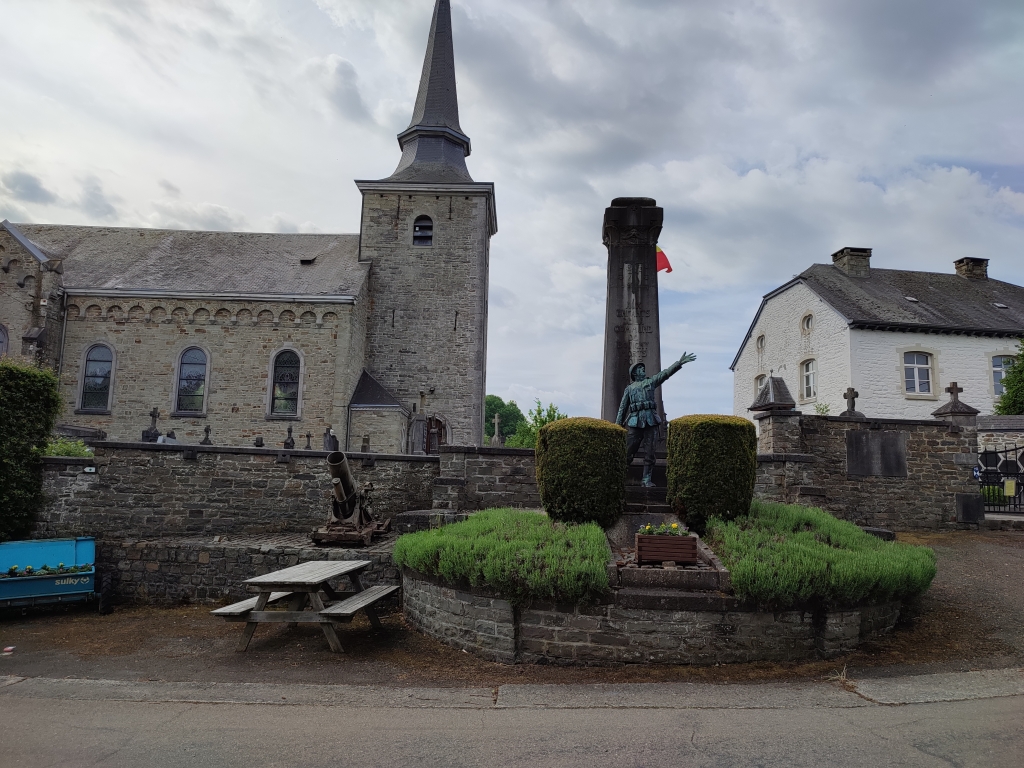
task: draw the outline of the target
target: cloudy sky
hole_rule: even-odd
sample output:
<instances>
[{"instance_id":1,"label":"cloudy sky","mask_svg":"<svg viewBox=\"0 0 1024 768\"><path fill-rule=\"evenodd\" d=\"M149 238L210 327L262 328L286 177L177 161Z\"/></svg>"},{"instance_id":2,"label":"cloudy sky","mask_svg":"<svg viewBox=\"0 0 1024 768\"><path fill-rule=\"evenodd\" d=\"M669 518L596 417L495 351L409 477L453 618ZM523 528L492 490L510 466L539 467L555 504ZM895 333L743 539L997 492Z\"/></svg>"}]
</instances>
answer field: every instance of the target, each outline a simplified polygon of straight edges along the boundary
<instances>
[{"instance_id":1,"label":"cloudy sky","mask_svg":"<svg viewBox=\"0 0 1024 768\"><path fill-rule=\"evenodd\" d=\"M515 0L452 0L462 127L474 141L468 164L475 180L496 182L499 232L492 242L488 391L527 405L536 397L574 415L598 415L606 255L600 237L603 209L614 196L649 195L666 209L662 246L676 269L660 277L663 360L691 350L699 357L664 390L668 414L732 411L730 363L763 294L845 245L873 247L875 266L949 272L959 256L988 257L995 278L1024 284L1024 5L1018 0ZM395 136L410 120L433 0L68 0L0 0L0 219L30 222L266 231L357 232L360 200L352 179L387 177L400 158Z\"/></svg>"}]
</instances>

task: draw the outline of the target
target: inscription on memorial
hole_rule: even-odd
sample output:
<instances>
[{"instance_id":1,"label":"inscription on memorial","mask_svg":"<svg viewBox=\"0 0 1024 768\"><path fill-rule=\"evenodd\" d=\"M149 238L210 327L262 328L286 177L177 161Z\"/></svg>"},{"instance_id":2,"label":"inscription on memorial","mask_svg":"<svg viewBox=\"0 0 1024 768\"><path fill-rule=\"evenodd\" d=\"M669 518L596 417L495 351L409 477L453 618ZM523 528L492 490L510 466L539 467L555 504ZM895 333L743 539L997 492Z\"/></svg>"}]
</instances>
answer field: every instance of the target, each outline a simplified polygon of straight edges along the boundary
<instances>
[{"instance_id":1,"label":"inscription on memorial","mask_svg":"<svg viewBox=\"0 0 1024 768\"><path fill-rule=\"evenodd\" d=\"M907 460L906 433L895 431L869 430L851 430L846 433L847 461L847 474L853 476L908 477Z\"/></svg>"}]
</instances>

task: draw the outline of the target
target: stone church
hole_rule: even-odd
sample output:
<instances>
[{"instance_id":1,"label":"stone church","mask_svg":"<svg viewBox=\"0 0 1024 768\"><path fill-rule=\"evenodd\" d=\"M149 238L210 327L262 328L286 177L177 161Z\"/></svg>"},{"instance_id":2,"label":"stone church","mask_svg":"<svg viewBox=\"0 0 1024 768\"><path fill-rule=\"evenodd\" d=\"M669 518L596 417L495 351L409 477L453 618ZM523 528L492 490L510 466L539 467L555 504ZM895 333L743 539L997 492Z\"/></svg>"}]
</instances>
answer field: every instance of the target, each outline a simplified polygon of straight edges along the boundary
<instances>
[{"instance_id":1,"label":"stone church","mask_svg":"<svg viewBox=\"0 0 1024 768\"><path fill-rule=\"evenodd\" d=\"M466 166L471 141L459 124L449 0L436 0L412 121L397 137L403 155L388 178L355 182L363 197L359 234L284 234L189 231L1 223L0 236L0 353L32 358L57 370L65 408L60 422L83 434L100 430L113 440L139 440L155 408L159 413L157 429L190 444L208 435L213 444L281 446L291 428L296 447L323 447L325 431L332 428L343 448L384 453L435 453L442 444L479 445L483 439L490 238L497 230L493 183L474 182Z\"/></svg>"}]
</instances>

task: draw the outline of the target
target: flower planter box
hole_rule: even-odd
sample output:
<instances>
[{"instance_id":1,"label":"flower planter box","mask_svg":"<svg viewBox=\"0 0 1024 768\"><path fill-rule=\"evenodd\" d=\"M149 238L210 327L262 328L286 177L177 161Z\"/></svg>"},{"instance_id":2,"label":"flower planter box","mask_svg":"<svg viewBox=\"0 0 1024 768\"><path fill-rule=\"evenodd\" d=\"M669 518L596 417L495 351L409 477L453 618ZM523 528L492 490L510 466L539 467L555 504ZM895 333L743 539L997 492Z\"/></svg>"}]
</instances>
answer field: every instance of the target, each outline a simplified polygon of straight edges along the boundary
<instances>
[{"instance_id":1,"label":"flower planter box","mask_svg":"<svg viewBox=\"0 0 1024 768\"><path fill-rule=\"evenodd\" d=\"M86 600L95 598L95 543L92 537L80 537L75 539L17 541L0 544L0 572L5 572L14 564L23 570L27 565L38 571L44 564L55 566L62 561L70 566L90 566L88 570L71 573L52 573L28 576L24 575L0 579L0 607L26 606L36 604Z\"/></svg>"},{"instance_id":2,"label":"flower planter box","mask_svg":"<svg viewBox=\"0 0 1024 768\"><path fill-rule=\"evenodd\" d=\"M637 562L641 564L648 563L660 563L670 561L680 565L697 563L699 559L697 549L697 537L689 535L676 536L672 535L650 535L636 534L635 538L636 544Z\"/></svg>"}]
</instances>

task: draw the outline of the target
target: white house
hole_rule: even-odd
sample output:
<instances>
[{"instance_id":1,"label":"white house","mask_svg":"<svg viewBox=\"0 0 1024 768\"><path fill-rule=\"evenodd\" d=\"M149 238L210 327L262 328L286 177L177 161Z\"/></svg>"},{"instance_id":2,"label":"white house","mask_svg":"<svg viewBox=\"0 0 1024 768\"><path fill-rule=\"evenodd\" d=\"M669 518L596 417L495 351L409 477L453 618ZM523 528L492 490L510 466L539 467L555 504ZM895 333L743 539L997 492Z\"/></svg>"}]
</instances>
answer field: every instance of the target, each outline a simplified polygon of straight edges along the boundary
<instances>
[{"instance_id":1,"label":"white house","mask_svg":"<svg viewBox=\"0 0 1024 768\"><path fill-rule=\"evenodd\" d=\"M879 269L870 266L871 248L845 248L832 255L833 265L816 264L765 296L730 368L734 373L734 414L749 417L748 409L770 372L784 379L801 411L839 414L847 409L844 394L851 385L859 394L855 410L869 417L925 419L947 398L945 390L951 380L963 388L959 399L989 415L1001 391L1000 380L1024 333L1024 288L987 277L988 259L963 258L955 262L955 274Z\"/></svg>"}]
</instances>

